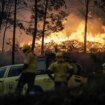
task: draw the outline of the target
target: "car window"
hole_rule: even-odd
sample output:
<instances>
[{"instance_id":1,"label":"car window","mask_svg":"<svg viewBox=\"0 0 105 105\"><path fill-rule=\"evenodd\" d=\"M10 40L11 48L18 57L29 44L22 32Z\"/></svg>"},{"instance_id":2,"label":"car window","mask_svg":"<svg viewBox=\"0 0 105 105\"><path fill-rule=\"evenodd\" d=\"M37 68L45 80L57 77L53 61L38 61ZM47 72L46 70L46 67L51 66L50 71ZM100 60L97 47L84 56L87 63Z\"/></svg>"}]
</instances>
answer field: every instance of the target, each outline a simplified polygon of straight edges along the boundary
<instances>
[{"instance_id":1,"label":"car window","mask_svg":"<svg viewBox=\"0 0 105 105\"><path fill-rule=\"evenodd\" d=\"M22 65L20 66L12 66L10 69L9 74L8 72L8 77L18 76L22 71L23 66Z\"/></svg>"},{"instance_id":2,"label":"car window","mask_svg":"<svg viewBox=\"0 0 105 105\"><path fill-rule=\"evenodd\" d=\"M38 70L37 73L37 75L47 74L47 72L46 71Z\"/></svg>"},{"instance_id":3,"label":"car window","mask_svg":"<svg viewBox=\"0 0 105 105\"><path fill-rule=\"evenodd\" d=\"M0 70L0 78L3 78L4 74L6 70L6 67L1 67Z\"/></svg>"},{"instance_id":4,"label":"car window","mask_svg":"<svg viewBox=\"0 0 105 105\"><path fill-rule=\"evenodd\" d=\"M39 58L38 60L37 71L42 72L44 72L46 69L46 58Z\"/></svg>"}]
</instances>

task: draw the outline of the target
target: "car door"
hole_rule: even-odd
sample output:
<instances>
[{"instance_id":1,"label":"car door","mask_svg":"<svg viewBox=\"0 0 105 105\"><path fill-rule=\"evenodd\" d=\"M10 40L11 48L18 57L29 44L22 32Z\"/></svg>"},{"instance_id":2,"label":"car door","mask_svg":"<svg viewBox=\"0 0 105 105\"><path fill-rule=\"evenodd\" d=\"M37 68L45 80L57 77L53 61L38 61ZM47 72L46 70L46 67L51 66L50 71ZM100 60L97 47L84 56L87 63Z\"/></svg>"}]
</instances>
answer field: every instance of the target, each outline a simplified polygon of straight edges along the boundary
<instances>
[{"instance_id":1,"label":"car door","mask_svg":"<svg viewBox=\"0 0 105 105\"><path fill-rule=\"evenodd\" d=\"M14 93L16 89L17 83L20 75L22 71L22 65L14 65L16 66L11 66L6 78L5 79L5 85L6 89L5 90L5 94L8 93Z\"/></svg>"},{"instance_id":2,"label":"car door","mask_svg":"<svg viewBox=\"0 0 105 105\"><path fill-rule=\"evenodd\" d=\"M4 90L4 82L6 69L8 67L1 67L0 70L0 94L2 94Z\"/></svg>"},{"instance_id":3,"label":"car door","mask_svg":"<svg viewBox=\"0 0 105 105\"><path fill-rule=\"evenodd\" d=\"M54 89L54 83L45 72L47 68L45 67L47 67L46 64L46 58L44 57L40 57L38 60L37 70L37 74L35 80L35 85L37 85L41 87L44 91L46 91Z\"/></svg>"},{"instance_id":4,"label":"car door","mask_svg":"<svg viewBox=\"0 0 105 105\"><path fill-rule=\"evenodd\" d=\"M53 90L54 88L54 83L49 77L46 73L38 73L38 75L36 75L35 81L35 85L38 85L39 86L45 91Z\"/></svg>"}]
</instances>

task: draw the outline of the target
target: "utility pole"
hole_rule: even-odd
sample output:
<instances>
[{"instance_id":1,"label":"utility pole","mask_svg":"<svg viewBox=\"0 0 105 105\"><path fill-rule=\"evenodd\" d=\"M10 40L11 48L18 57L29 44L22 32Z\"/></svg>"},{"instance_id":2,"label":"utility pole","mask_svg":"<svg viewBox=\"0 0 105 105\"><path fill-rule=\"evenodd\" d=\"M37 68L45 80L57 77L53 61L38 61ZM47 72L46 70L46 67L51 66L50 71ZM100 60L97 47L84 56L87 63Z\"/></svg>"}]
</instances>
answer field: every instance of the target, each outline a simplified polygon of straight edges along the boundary
<instances>
[{"instance_id":1,"label":"utility pole","mask_svg":"<svg viewBox=\"0 0 105 105\"><path fill-rule=\"evenodd\" d=\"M45 54L44 53L44 40L45 32L46 20L47 12L48 4L48 0L46 0L45 8L44 21L43 25L42 38L42 42L41 51L41 55Z\"/></svg>"},{"instance_id":2,"label":"utility pole","mask_svg":"<svg viewBox=\"0 0 105 105\"><path fill-rule=\"evenodd\" d=\"M86 46L87 42L87 28L88 18L89 6L89 0L86 0L86 9L85 22L85 28L84 41L84 53L86 53L87 49L87 44Z\"/></svg>"}]
</instances>

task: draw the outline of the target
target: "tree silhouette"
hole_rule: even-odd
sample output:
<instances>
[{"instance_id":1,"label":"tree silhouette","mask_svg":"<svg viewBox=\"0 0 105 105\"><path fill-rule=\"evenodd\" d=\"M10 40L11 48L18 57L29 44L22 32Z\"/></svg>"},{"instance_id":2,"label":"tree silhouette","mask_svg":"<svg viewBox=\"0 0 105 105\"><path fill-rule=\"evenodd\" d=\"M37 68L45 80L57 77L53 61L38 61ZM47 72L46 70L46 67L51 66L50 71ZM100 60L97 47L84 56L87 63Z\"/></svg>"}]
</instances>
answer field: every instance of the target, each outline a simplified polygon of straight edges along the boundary
<instances>
[{"instance_id":1,"label":"tree silhouette","mask_svg":"<svg viewBox=\"0 0 105 105\"><path fill-rule=\"evenodd\" d=\"M41 55L45 54L44 53L44 36L46 23L47 10L48 6L48 0L46 0L45 8L44 19L43 27L42 34L42 42L41 51Z\"/></svg>"},{"instance_id":2,"label":"tree silhouette","mask_svg":"<svg viewBox=\"0 0 105 105\"><path fill-rule=\"evenodd\" d=\"M33 37L32 46L32 50L34 50L35 45L35 41L37 33L37 0L35 0L35 4L34 11L35 15L34 20L34 30Z\"/></svg>"},{"instance_id":3,"label":"tree silhouette","mask_svg":"<svg viewBox=\"0 0 105 105\"><path fill-rule=\"evenodd\" d=\"M88 17L89 5L90 0L86 0L86 9L85 22L85 28L84 41L84 53L86 53L87 48L86 44L87 40L87 27Z\"/></svg>"},{"instance_id":4,"label":"tree silhouette","mask_svg":"<svg viewBox=\"0 0 105 105\"><path fill-rule=\"evenodd\" d=\"M17 0L15 0L14 4L15 2L14 7L14 21L13 34L13 38L12 41L13 39L12 48L12 64L16 63L15 62L15 43L16 31L16 20L17 8Z\"/></svg>"},{"instance_id":5,"label":"tree silhouette","mask_svg":"<svg viewBox=\"0 0 105 105\"><path fill-rule=\"evenodd\" d=\"M4 12L5 4L5 0L2 0L1 2L1 6L0 19L0 31L1 29L2 21L4 17Z\"/></svg>"},{"instance_id":6,"label":"tree silhouette","mask_svg":"<svg viewBox=\"0 0 105 105\"><path fill-rule=\"evenodd\" d=\"M4 52L4 48L5 40L6 33L8 26L9 20L11 13L11 8L13 4L14 3L9 3L11 2L7 1L6 10L6 14L7 14L5 22L5 28L3 33L3 37L2 48L2 54Z\"/></svg>"},{"instance_id":7,"label":"tree silhouette","mask_svg":"<svg viewBox=\"0 0 105 105\"><path fill-rule=\"evenodd\" d=\"M28 0L17 0L17 12L18 11L16 23L16 24L15 28L19 27L18 28L21 30L25 32L29 35L30 34L34 36L32 43L33 42L32 48L33 50L35 43L34 45L35 41L35 40L37 36L42 37L43 34L43 36L48 35L53 32L57 32L63 29L64 28L62 22L64 18L68 15L67 12L66 13L64 9L61 8L65 8L66 10L65 6L66 8L65 1L63 0L49 0L48 7L47 6L47 11L46 20L45 18L45 14L46 14L45 10L46 4L47 2L44 0L38 0L37 7L38 7L36 11L38 11L36 12L35 13L35 5L33 5L34 0L26 1ZM3 11L3 14L5 14L3 18L3 28L5 28L3 37L3 43L2 50L4 49L4 45L6 36L5 37L7 29L11 28L11 26L14 26L14 22L13 15L14 13L12 4L15 2L11 0L5 0L6 4L7 4L8 1L11 5L11 9L12 7L11 11L7 11L10 9L8 5L8 7L6 11ZM25 19L23 20L19 18L18 19L19 12L18 10L27 10L29 9L33 10L29 12L33 13L32 14L30 21L25 20ZM36 13L38 14L37 15L37 20L35 20L36 18L35 18ZM42 27L40 24L40 23L44 25ZM36 24L35 21L37 22L37 25L34 25ZM0 3L1 4L2 4L1 0ZM26 26L25 24L27 24L27 28ZM37 26L37 30L35 27ZM13 51L12 54L14 55ZM32 3L29 2L31 1ZM14 38L13 40L15 40ZM44 37L43 38L44 40ZM14 44L14 41L13 42ZM44 41L43 42L44 44Z\"/></svg>"},{"instance_id":8,"label":"tree silhouette","mask_svg":"<svg viewBox=\"0 0 105 105\"><path fill-rule=\"evenodd\" d=\"M99 8L105 12L105 0L94 0L94 4L99 7Z\"/></svg>"},{"instance_id":9,"label":"tree silhouette","mask_svg":"<svg viewBox=\"0 0 105 105\"><path fill-rule=\"evenodd\" d=\"M41 45L42 52L40 53L43 53L44 49L44 36L47 35L48 35L53 32L57 32L63 30L64 27L63 26L62 22L64 18L68 15L67 12L64 11L65 5L65 1L63 0L38 0L37 3L37 34L35 34L35 31L32 24L33 24L34 21L36 16L34 13L35 12L35 8L32 7L32 13L33 13L31 17L31 22L30 20L29 28L26 29L27 33L29 33L33 35L33 34L38 36L42 37L42 47ZM62 8L64 9L61 9ZM41 25L42 24L44 25Z\"/></svg>"}]
</instances>

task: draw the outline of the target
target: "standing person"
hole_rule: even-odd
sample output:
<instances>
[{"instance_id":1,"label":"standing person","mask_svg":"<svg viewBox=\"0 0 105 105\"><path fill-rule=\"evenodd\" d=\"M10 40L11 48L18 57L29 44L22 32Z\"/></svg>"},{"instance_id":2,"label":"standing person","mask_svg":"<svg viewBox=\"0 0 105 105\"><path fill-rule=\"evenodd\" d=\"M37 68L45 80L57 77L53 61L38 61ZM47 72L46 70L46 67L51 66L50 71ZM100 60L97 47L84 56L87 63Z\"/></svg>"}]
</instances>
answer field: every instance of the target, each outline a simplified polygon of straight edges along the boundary
<instances>
[{"instance_id":1,"label":"standing person","mask_svg":"<svg viewBox=\"0 0 105 105\"><path fill-rule=\"evenodd\" d=\"M49 66L47 72L48 70L48 73L49 77L53 80L55 85L55 89L63 88L67 87L67 83L69 79L73 73L73 69L72 65L71 65L68 63L64 61L63 54L61 52L57 52L59 53L56 53L56 61ZM54 76L50 74L52 73L50 72L54 73Z\"/></svg>"},{"instance_id":2,"label":"standing person","mask_svg":"<svg viewBox=\"0 0 105 105\"><path fill-rule=\"evenodd\" d=\"M33 88L34 84L35 76L36 76L37 64L37 58L31 49L32 48L28 45L24 45L23 47L24 59L24 64L22 73L20 77L17 85L16 92L17 94L21 94L23 89L23 87L27 82L28 86L28 91L29 91Z\"/></svg>"}]
</instances>

